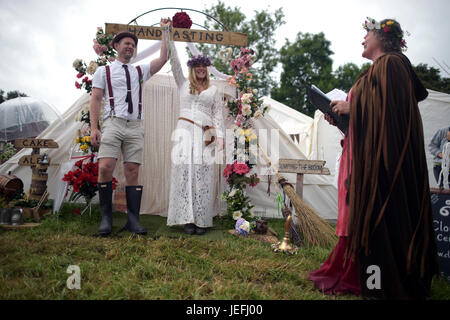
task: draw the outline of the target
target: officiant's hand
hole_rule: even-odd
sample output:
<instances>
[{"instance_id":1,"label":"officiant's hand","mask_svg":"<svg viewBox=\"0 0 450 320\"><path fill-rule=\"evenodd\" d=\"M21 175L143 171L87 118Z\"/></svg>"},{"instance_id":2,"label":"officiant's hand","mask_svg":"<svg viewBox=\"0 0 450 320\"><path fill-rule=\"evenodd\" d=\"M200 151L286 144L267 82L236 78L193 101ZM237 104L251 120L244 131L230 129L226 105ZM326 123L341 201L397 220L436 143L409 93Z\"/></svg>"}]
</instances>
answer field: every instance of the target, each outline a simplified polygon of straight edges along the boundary
<instances>
[{"instance_id":1,"label":"officiant's hand","mask_svg":"<svg viewBox=\"0 0 450 320\"><path fill-rule=\"evenodd\" d=\"M332 108L332 111L340 116L344 114L349 114L350 112L350 103L346 101L340 100L335 100L330 103L330 107Z\"/></svg>"},{"instance_id":2,"label":"officiant's hand","mask_svg":"<svg viewBox=\"0 0 450 320\"><path fill-rule=\"evenodd\" d=\"M96 148L99 147L100 142L101 138L101 134L99 129L93 129L92 128L90 137L90 141L92 145L92 146Z\"/></svg>"}]
</instances>

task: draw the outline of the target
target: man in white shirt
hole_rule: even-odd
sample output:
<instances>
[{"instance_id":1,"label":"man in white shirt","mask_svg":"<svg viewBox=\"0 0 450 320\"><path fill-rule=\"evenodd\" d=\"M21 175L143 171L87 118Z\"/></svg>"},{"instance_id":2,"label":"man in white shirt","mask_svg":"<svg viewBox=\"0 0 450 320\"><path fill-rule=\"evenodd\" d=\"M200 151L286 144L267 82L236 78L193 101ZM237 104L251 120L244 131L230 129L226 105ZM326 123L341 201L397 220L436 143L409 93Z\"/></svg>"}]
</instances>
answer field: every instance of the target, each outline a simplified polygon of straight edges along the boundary
<instances>
[{"instance_id":1,"label":"man in white shirt","mask_svg":"<svg viewBox=\"0 0 450 320\"><path fill-rule=\"evenodd\" d=\"M100 206L102 218L98 234L100 236L106 236L111 233L112 225L112 176L121 151L124 163L124 174L126 179L127 223L123 229L139 234L146 234L147 230L139 224L139 214L143 187L138 184L138 177L139 167L142 162L144 129L142 125L142 91L143 83L160 70L168 59L166 32L170 25L170 19L162 19L160 24L163 29L160 56L149 64L135 67L129 63L134 54L138 40L134 34L127 32L118 33L113 40L112 45L117 52L117 59L109 66L100 67L94 75L92 83L93 88L90 103L91 142L93 146L100 146L98 155L99 163L98 183ZM105 97L103 128L101 133L98 126L102 98Z\"/></svg>"}]
</instances>

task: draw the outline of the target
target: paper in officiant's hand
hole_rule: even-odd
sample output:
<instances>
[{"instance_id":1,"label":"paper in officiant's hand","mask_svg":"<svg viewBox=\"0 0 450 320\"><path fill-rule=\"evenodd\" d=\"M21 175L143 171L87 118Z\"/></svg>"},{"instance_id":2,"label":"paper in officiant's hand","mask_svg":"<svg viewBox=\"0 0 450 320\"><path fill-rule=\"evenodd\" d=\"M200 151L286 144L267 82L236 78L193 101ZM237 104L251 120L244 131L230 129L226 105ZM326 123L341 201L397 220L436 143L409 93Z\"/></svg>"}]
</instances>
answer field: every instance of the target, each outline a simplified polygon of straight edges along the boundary
<instances>
[{"instance_id":1,"label":"paper in officiant's hand","mask_svg":"<svg viewBox=\"0 0 450 320\"><path fill-rule=\"evenodd\" d=\"M330 115L337 127L344 133L345 133L348 127L349 123L349 115L342 115L340 116L333 112L330 104L332 100L326 95L318 88L313 85L308 89L308 95L311 102L314 106L325 114ZM343 97L342 100L346 100L341 93L334 90L329 94L333 94L333 100L340 100L336 97Z\"/></svg>"}]
</instances>

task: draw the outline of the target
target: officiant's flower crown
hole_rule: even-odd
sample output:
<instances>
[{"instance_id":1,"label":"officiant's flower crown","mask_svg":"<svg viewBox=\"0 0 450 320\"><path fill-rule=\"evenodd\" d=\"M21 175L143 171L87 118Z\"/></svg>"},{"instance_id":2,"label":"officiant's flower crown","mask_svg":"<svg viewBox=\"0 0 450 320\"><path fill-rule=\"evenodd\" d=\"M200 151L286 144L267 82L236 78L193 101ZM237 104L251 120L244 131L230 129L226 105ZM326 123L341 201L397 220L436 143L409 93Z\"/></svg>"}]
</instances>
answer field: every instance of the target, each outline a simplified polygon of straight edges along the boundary
<instances>
[{"instance_id":1,"label":"officiant's flower crown","mask_svg":"<svg viewBox=\"0 0 450 320\"><path fill-rule=\"evenodd\" d=\"M203 55L199 55L197 56L193 56L187 63L187 65L191 68L202 65L207 66L207 67L211 65L211 61L210 60L207 56Z\"/></svg>"},{"instance_id":2,"label":"officiant's flower crown","mask_svg":"<svg viewBox=\"0 0 450 320\"><path fill-rule=\"evenodd\" d=\"M403 38L404 34L397 21L391 20L385 20L378 22L372 18L368 17L363 24L363 28L368 31L382 30L385 33L390 33L401 39L400 46L404 52L407 48L405 39ZM411 34L407 31L405 31L406 35L408 36Z\"/></svg>"}]
</instances>

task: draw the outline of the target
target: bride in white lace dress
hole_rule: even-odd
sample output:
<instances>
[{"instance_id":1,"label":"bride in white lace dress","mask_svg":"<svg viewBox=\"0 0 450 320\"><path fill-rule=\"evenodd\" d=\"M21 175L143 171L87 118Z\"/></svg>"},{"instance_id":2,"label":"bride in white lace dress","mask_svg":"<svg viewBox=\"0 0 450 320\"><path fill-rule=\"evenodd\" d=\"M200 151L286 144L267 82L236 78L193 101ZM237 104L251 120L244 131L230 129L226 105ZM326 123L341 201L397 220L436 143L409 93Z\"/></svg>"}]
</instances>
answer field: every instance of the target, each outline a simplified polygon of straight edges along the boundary
<instances>
[{"instance_id":1,"label":"bride in white lace dress","mask_svg":"<svg viewBox=\"0 0 450 320\"><path fill-rule=\"evenodd\" d=\"M207 68L210 64L209 58L202 56L194 57L188 61L189 71L189 79L185 79L174 44L170 40L172 70L178 89L180 97L180 113L176 128L172 135L172 142L170 190L167 226L184 225L185 234L205 234L205 228L213 227L214 188L215 184L214 177L214 155L216 148L223 148L224 129L222 111L223 104L217 88L211 84ZM215 138L211 138L208 134L214 131L208 129L204 126L215 127ZM213 143L205 145L205 140L215 139Z\"/></svg>"}]
</instances>

